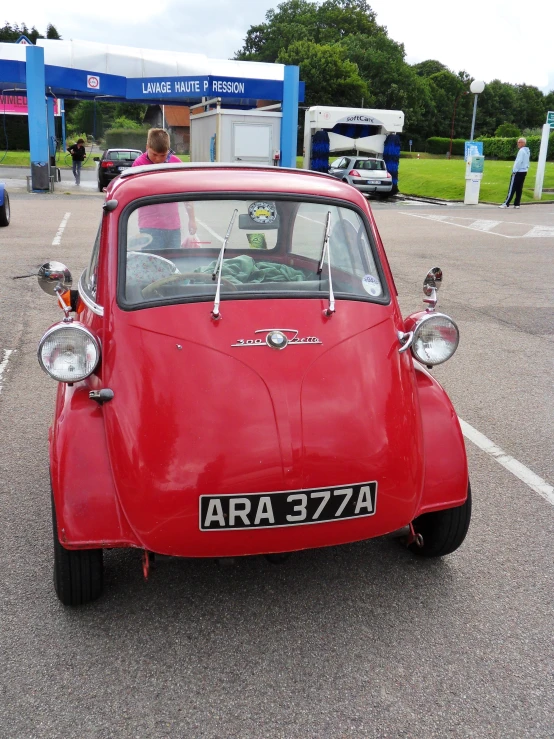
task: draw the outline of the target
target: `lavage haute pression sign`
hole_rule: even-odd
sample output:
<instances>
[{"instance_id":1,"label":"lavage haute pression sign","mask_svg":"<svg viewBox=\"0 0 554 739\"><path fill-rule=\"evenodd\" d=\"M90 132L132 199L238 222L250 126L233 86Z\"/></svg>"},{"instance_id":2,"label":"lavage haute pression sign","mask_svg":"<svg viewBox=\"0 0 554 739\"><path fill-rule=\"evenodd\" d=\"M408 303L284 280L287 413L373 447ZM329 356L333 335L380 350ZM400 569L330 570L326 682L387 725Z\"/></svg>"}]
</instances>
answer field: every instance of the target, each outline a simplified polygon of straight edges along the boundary
<instances>
[{"instance_id":1,"label":"lavage haute pression sign","mask_svg":"<svg viewBox=\"0 0 554 739\"><path fill-rule=\"evenodd\" d=\"M127 99L148 98L170 98L181 99L185 97L196 98L210 96L215 96L241 98L253 98L282 99L283 82L278 80L265 80L229 78L206 76L190 77L149 78L127 79Z\"/></svg>"}]
</instances>

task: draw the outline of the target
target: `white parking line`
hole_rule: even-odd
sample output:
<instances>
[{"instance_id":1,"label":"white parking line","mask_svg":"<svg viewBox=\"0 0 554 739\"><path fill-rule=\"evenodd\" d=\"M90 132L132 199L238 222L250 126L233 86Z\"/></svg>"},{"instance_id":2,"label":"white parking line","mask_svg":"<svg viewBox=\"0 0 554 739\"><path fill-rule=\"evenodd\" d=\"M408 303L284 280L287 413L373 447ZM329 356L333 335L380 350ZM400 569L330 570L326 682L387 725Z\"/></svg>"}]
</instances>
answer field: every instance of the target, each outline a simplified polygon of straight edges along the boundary
<instances>
[{"instance_id":1,"label":"white parking line","mask_svg":"<svg viewBox=\"0 0 554 739\"><path fill-rule=\"evenodd\" d=\"M52 242L52 246L60 245L63 232L66 226L71 214L70 212L67 212L61 222L55 237Z\"/></svg>"},{"instance_id":2,"label":"white parking line","mask_svg":"<svg viewBox=\"0 0 554 739\"><path fill-rule=\"evenodd\" d=\"M3 358L0 364L0 395L2 391L3 383L2 378L3 374L7 367L9 359L11 355L15 350L11 350L5 349Z\"/></svg>"},{"instance_id":3,"label":"white parking line","mask_svg":"<svg viewBox=\"0 0 554 739\"><path fill-rule=\"evenodd\" d=\"M554 237L554 227L548 226L532 226L524 222L512 221L503 221L480 219L465 218L460 216L446 215L422 214L400 211L401 214L423 219L442 222L448 225L471 230L475 230L508 239L537 238L550 238ZM525 226L530 229L526 233L513 235L498 232L494 230L497 226L506 225ZM455 221L471 221L467 225Z\"/></svg>"},{"instance_id":4,"label":"white parking line","mask_svg":"<svg viewBox=\"0 0 554 739\"><path fill-rule=\"evenodd\" d=\"M224 238L218 234L207 225L197 218L195 222L203 228L215 238L223 244Z\"/></svg>"},{"instance_id":5,"label":"white parking line","mask_svg":"<svg viewBox=\"0 0 554 739\"><path fill-rule=\"evenodd\" d=\"M549 484L521 463L506 453L485 436L460 418L459 419L464 436L474 443L478 447L493 457L498 462L514 475L554 506L554 487Z\"/></svg>"},{"instance_id":6,"label":"white parking line","mask_svg":"<svg viewBox=\"0 0 554 739\"><path fill-rule=\"evenodd\" d=\"M534 226L529 232L525 234L525 237L537 237L541 238L548 237L554 237L554 227L546 226Z\"/></svg>"},{"instance_id":7,"label":"white parking line","mask_svg":"<svg viewBox=\"0 0 554 739\"><path fill-rule=\"evenodd\" d=\"M497 226L501 224L501 221L485 220L480 220L480 219L472 222L468 228L476 230L485 231L489 231Z\"/></svg>"}]
</instances>

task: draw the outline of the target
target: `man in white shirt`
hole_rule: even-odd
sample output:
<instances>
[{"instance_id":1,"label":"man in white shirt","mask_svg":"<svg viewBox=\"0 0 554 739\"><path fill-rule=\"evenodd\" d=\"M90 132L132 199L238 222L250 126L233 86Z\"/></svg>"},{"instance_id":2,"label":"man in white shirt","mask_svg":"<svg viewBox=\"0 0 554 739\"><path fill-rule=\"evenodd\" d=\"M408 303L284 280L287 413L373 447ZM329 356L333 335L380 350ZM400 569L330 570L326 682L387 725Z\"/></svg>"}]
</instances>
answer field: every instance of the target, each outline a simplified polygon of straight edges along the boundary
<instances>
[{"instance_id":1,"label":"man in white shirt","mask_svg":"<svg viewBox=\"0 0 554 739\"><path fill-rule=\"evenodd\" d=\"M507 197L504 203L499 206L501 208L508 208L511 200L515 194L514 208L520 208L520 204L523 186L524 181L529 168L530 156L530 151L526 144L526 139L522 137L518 139L517 145L519 150L514 163Z\"/></svg>"}]
</instances>

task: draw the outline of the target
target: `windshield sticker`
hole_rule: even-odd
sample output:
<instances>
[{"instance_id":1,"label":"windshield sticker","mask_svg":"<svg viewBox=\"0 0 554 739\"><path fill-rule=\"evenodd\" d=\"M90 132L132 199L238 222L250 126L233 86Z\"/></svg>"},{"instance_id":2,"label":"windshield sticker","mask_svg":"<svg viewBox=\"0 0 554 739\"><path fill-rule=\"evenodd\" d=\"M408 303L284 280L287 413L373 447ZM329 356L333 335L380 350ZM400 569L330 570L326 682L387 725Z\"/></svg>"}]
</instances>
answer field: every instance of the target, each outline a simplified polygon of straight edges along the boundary
<instances>
[{"instance_id":1,"label":"windshield sticker","mask_svg":"<svg viewBox=\"0 0 554 739\"><path fill-rule=\"evenodd\" d=\"M277 215L275 204L270 202L254 202L249 206L248 211L250 217L254 222L265 225L273 223L276 219Z\"/></svg>"},{"instance_id":2,"label":"windshield sticker","mask_svg":"<svg viewBox=\"0 0 554 739\"><path fill-rule=\"evenodd\" d=\"M268 249L266 238L263 233L254 233L250 234L247 234L247 237L250 247L256 249Z\"/></svg>"},{"instance_id":3,"label":"windshield sticker","mask_svg":"<svg viewBox=\"0 0 554 739\"><path fill-rule=\"evenodd\" d=\"M362 279L362 285L364 289L367 293L373 297L377 297L381 295L382 291L380 284L377 278L371 275L365 275Z\"/></svg>"}]
</instances>

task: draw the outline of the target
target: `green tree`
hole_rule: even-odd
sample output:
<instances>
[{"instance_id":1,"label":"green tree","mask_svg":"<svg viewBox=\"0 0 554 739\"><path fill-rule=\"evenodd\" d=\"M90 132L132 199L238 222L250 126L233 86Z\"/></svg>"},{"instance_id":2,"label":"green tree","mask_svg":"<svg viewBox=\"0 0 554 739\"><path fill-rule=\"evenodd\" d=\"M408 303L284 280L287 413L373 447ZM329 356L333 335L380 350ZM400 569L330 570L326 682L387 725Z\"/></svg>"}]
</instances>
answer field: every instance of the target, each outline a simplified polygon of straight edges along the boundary
<instances>
[{"instance_id":1,"label":"green tree","mask_svg":"<svg viewBox=\"0 0 554 739\"><path fill-rule=\"evenodd\" d=\"M253 26L247 32L243 48L236 53L235 59L269 62L275 62L282 50L286 50L295 41L309 41L319 44L330 44L338 42L352 34L371 34L382 28L376 22L375 14L365 0L326 0L321 5L307 0L287 0L266 13L265 23Z\"/></svg>"},{"instance_id":2,"label":"green tree","mask_svg":"<svg viewBox=\"0 0 554 739\"><path fill-rule=\"evenodd\" d=\"M516 123L522 128L533 128L541 125L546 122L545 112L544 97L543 93L536 87L523 84L515 86L516 95L515 106L515 113L514 118Z\"/></svg>"},{"instance_id":3,"label":"green tree","mask_svg":"<svg viewBox=\"0 0 554 739\"><path fill-rule=\"evenodd\" d=\"M62 37L59 34L56 28L53 24L48 24L47 27L46 38L49 39L60 39L61 41Z\"/></svg>"},{"instance_id":4,"label":"green tree","mask_svg":"<svg viewBox=\"0 0 554 739\"><path fill-rule=\"evenodd\" d=\"M341 42L341 46L346 52L347 58L357 64L360 75L366 82L371 93L370 108L401 110L405 113L405 130L414 135L423 127L425 119L429 117L433 109L433 102L427 80L420 78L404 60L405 55L404 46L390 39L383 29L377 29L373 36L350 35Z\"/></svg>"},{"instance_id":5,"label":"green tree","mask_svg":"<svg viewBox=\"0 0 554 739\"><path fill-rule=\"evenodd\" d=\"M16 42L21 35L25 35L35 45L38 38L44 38L44 36L33 26L30 31L24 22L20 27L16 24L12 25L5 21L4 26L0 27L0 42ZM61 39L61 37L53 24L48 24L46 38L51 39Z\"/></svg>"},{"instance_id":6,"label":"green tree","mask_svg":"<svg viewBox=\"0 0 554 739\"><path fill-rule=\"evenodd\" d=\"M498 127L505 122L520 125L516 115L515 107L516 99L515 86L497 80L493 80L485 86L484 92L478 96L478 102L475 131L477 136L493 136ZM471 102L473 102L473 95L471 95Z\"/></svg>"},{"instance_id":7,"label":"green tree","mask_svg":"<svg viewBox=\"0 0 554 739\"><path fill-rule=\"evenodd\" d=\"M443 64L436 60L427 60L422 62L412 65L413 70L415 71L418 76L425 77L431 77L431 76L445 71L449 72L448 68Z\"/></svg>"},{"instance_id":8,"label":"green tree","mask_svg":"<svg viewBox=\"0 0 554 739\"><path fill-rule=\"evenodd\" d=\"M510 138L517 137L521 136L521 130L514 124L505 122L498 127L495 132L495 137L506 138Z\"/></svg>"},{"instance_id":9,"label":"green tree","mask_svg":"<svg viewBox=\"0 0 554 739\"><path fill-rule=\"evenodd\" d=\"M306 105L313 105L360 106L362 99L369 100L370 94L366 84L359 74L357 65L346 59L345 51L336 45L322 45L307 41L298 41L291 44L278 58L279 63L299 66L302 80L306 83Z\"/></svg>"}]
</instances>

